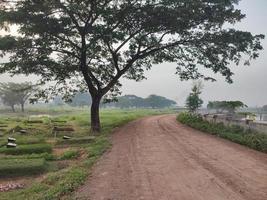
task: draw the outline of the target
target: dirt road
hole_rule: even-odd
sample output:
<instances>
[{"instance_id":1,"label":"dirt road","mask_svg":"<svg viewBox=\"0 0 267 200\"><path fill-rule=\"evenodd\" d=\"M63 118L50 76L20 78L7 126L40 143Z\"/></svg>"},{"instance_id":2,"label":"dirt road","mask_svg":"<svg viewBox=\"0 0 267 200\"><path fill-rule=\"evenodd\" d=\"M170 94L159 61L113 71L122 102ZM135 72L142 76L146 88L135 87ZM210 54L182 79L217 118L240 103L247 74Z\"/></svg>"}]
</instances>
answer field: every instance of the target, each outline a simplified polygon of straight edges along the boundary
<instances>
[{"instance_id":1,"label":"dirt road","mask_svg":"<svg viewBox=\"0 0 267 200\"><path fill-rule=\"evenodd\" d=\"M267 155L210 135L205 134L187 127L176 122L175 116L171 115L149 117L133 122L116 131L112 137L113 147L98 163L93 170L92 175L83 187L76 193L77 199L106 200L267 200Z\"/></svg>"}]
</instances>

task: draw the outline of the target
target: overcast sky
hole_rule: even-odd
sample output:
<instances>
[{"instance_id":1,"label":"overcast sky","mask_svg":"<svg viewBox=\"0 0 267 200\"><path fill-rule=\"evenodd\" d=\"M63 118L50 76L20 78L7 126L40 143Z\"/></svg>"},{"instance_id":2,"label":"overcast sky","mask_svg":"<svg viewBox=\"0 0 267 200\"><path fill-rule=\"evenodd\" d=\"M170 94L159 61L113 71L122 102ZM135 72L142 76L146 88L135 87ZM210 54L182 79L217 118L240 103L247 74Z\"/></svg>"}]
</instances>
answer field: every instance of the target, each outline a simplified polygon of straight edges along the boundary
<instances>
[{"instance_id":1,"label":"overcast sky","mask_svg":"<svg viewBox=\"0 0 267 200\"><path fill-rule=\"evenodd\" d=\"M205 105L208 101L215 100L239 100L243 101L250 106L261 106L267 104L267 38L262 42L265 50L261 52L260 58L252 62L251 66L238 66L233 65L232 68L235 74L233 84L226 83L224 79L217 75L218 81L214 83L206 82L204 84L204 90L201 98L205 101ZM176 64L165 63L160 65L154 66L151 70L147 72L147 80L137 83L133 81L125 80L122 81L123 85L122 90L124 94L134 94L140 96L145 97L151 94L163 95L176 101L179 105L183 105L192 85L192 81L184 82L179 81L179 77L175 75ZM243 13L248 16L240 24L236 25L236 28L249 31L255 34L265 34L267 37L267 0L242 0L239 6ZM0 82L9 81L22 81L29 80L29 78L11 78L6 75L2 75L0 78Z\"/></svg>"},{"instance_id":2,"label":"overcast sky","mask_svg":"<svg viewBox=\"0 0 267 200\"><path fill-rule=\"evenodd\" d=\"M259 106L267 104L267 40L265 39L263 43L265 50L261 52L260 58L252 62L251 66L238 66L233 65L232 68L235 74L233 84L229 84L224 81L224 78L218 77L218 81L214 83L206 82L203 84L205 85L202 97L206 104L209 100L239 100L243 101L250 106ZM173 99L178 102L179 105L183 105L192 85L192 82L181 82L178 77L174 74L176 65L166 63L159 66L155 66L152 70L147 72L147 80L137 83L133 81L123 81L123 94L136 94L142 96L146 96L149 94L159 94ZM236 26L238 29L250 31L255 34L265 34L267 37L267 0L242 0L239 6L243 13L247 15L246 19Z\"/></svg>"}]
</instances>

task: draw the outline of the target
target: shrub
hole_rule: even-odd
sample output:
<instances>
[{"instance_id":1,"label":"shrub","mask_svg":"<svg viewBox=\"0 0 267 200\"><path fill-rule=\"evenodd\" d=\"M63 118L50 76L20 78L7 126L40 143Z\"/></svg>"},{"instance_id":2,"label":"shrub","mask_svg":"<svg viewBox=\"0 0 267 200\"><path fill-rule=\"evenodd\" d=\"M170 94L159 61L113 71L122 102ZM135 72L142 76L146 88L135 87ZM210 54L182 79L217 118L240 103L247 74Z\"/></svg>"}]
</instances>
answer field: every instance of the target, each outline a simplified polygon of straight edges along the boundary
<instances>
[{"instance_id":1,"label":"shrub","mask_svg":"<svg viewBox=\"0 0 267 200\"><path fill-rule=\"evenodd\" d=\"M9 155L15 155L32 154L50 153L52 152L52 148L51 145L47 144L33 144L31 145L18 145L18 147L16 148L8 148L4 147L0 148L0 153L6 154Z\"/></svg>"},{"instance_id":2,"label":"shrub","mask_svg":"<svg viewBox=\"0 0 267 200\"><path fill-rule=\"evenodd\" d=\"M45 171L47 166L45 160L43 159L1 159L0 162L0 177L9 177L18 176L33 175L41 173Z\"/></svg>"},{"instance_id":3,"label":"shrub","mask_svg":"<svg viewBox=\"0 0 267 200\"><path fill-rule=\"evenodd\" d=\"M266 152L267 152L267 136L266 134L256 133L249 131L244 130L244 128L235 125L233 126L226 126L222 123L215 123L209 122L203 119L201 116L195 115L188 113L182 113L177 116L177 120L184 124L185 124L193 128L212 134L239 144L244 145L259 151Z\"/></svg>"}]
</instances>

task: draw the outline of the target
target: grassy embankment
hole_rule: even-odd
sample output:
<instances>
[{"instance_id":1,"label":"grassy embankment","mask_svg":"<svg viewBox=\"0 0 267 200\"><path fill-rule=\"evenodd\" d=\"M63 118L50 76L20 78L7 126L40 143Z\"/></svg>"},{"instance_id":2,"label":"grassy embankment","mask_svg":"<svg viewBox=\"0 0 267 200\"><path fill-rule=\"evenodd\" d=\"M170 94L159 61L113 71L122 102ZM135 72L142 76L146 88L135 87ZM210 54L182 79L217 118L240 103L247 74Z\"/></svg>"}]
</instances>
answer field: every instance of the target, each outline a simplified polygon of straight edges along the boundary
<instances>
[{"instance_id":1,"label":"grassy embankment","mask_svg":"<svg viewBox=\"0 0 267 200\"><path fill-rule=\"evenodd\" d=\"M29 123L29 119L25 116L19 117L4 117L0 118L0 124L6 125L4 134L0 139L0 147L2 143L0 150L0 177L20 176L35 175L39 173L46 173L45 177L39 180L35 180L31 185L24 189L2 193L0 193L0 199L10 199L14 200L18 199L33 200L43 199L47 200L62 199L69 199L73 191L85 181L89 173L91 167L96 161L110 146L109 135L113 129L133 120L144 116L158 114L162 113L167 111L160 112L153 110L139 110L135 111L111 110L106 110L101 112L102 130L102 134L93 139L89 135L89 114L86 112L74 112L50 118L46 117L38 118L44 122L40 124ZM65 141L61 139L63 135L57 135L56 140L51 132L52 126L70 126L74 128L73 139ZM17 138L18 149L8 149L3 146L8 136ZM21 128L26 129L28 133L25 135L17 134L12 130ZM68 148L60 155L53 154L54 150L60 148ZM56 166L63 160L70 161L69 165L62 167Z\"/></svg>"},{"instance_id":2,"label":"grassy embankment","mask_svg":"<svg viewBox=\"0 0 267 200\"><path fill-rule=\"evenodd\" d=\"M202 117L198 116L188 113L182 113L177 116L178 121L191 127L213 135L219 136L220 137L231 141L251 148L260 151L267 153L267 135L265 134L257 133L247 130L239 126L226 126L222 123L212 123L205 120Z\"/></svg>"}]
</instances>

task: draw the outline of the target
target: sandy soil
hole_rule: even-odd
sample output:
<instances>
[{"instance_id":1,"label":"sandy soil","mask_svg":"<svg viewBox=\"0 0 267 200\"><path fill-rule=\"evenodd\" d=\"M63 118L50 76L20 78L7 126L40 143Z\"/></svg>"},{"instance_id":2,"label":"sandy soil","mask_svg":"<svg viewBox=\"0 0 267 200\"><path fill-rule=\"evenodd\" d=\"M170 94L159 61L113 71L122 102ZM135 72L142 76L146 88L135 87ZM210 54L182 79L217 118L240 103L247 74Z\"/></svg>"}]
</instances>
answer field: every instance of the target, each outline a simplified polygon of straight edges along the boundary
<instances>
[{"instance_id":1,"label":"sandy soil","mask_svg":"<svg viewBox=\"0 0 267 200\"><path fill-rule=\"evenodd\" d=\"M267 155L230 142L192 129L177 123L174 115L166 115L145 118L131 123L116 131L112 137L113 147L95 166L91 176L83 187L78 190L76 194L76 199L107 200L267 200Z\"/></svg>"}]
</instances>

